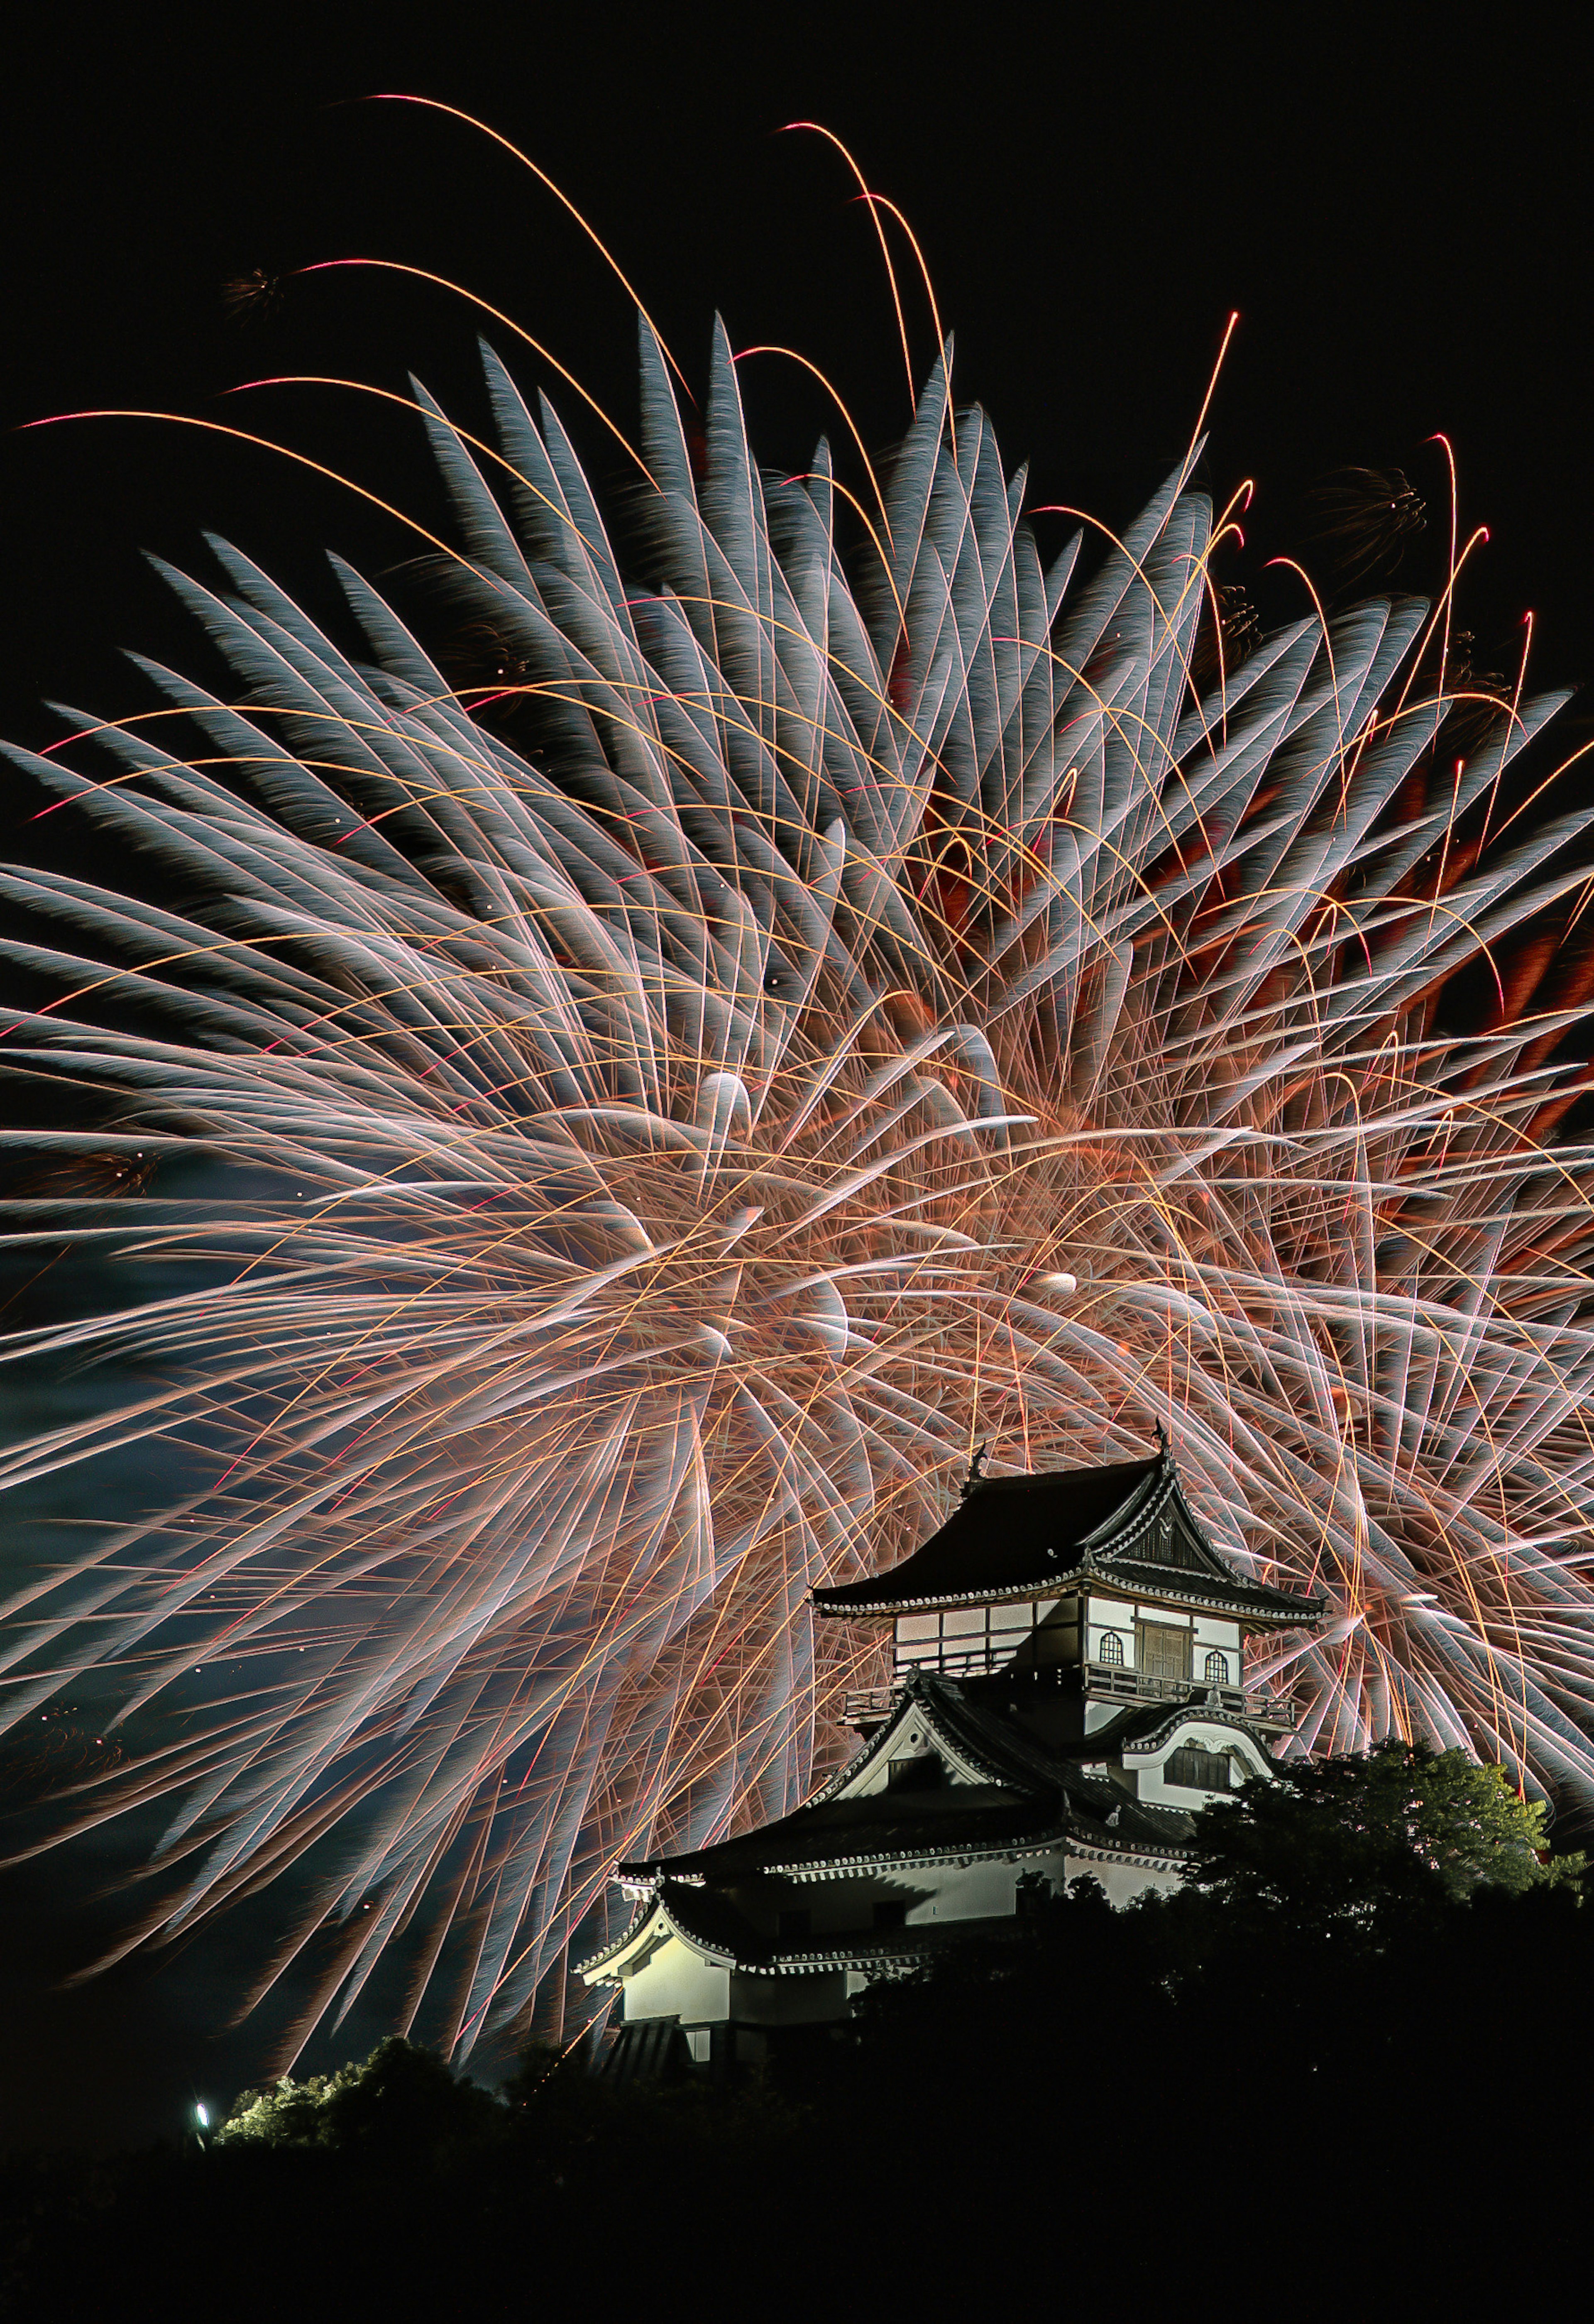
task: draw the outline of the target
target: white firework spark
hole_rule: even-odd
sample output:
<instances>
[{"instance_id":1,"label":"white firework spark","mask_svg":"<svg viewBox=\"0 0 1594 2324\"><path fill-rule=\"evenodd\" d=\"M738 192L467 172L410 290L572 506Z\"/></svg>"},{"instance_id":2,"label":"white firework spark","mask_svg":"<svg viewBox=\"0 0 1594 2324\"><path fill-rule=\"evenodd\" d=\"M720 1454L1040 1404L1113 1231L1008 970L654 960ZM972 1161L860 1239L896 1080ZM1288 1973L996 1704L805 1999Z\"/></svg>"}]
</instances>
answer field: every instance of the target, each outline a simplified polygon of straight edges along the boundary
<instances>
[{"instance_id":1,"label":"white firework spark","mask_svg":"<svg viewBox=\"0 0 1594 2324\"><path fill-rule=\"evenodd\" d=\"M1444 615L1408 597L1296 621L1200 694L1190 663L1211 588L1213 517L1186 464L1082 580L1078 536L1046 567L985 417L932 374L860 558L825 447L800 481L766 478L750 453L729 343L715 341L700 482L659 342L641 332L648 587L629 579L567 437L486 355L501 454L489 463L417 392L459 527L455 580L539 739L524 752L491 730L368 584L338 568L370 659L352 659L244 558L216 543L224 586L173 578L237 676L238 703L153 672L200 751L185 761L140 721L97 732L115 777L11 753L73 816L152 861L164 901L39 869L4 875L35 937L7 950L64 995L5 1019L10 1056L114 1097L117 1126L35 1137L46 1150L201 1151L214 1172L203 1215L153 1187L77 1205L80 1236L222 1266L163 1299L16 1335L13 1358L136 1357L142 1391L11 1451L11 1484L77 1470L85 1508L108 1453L170 1445L180 1493L17 1591L3 1659L14 1720L95 1668L120 1689L120 1718L164 1702L185 1713L82 1794L61 1831L165 1797L161 1898L127 1942L161 1941L290 1875L311 1898L254 1997L341 1918L309 2018L351 2005L401 1935L409 2024L429 1990L456 2047L527 2008L622 1856L691 1844L792 1806L842 1742L834 1708L859 1665L817 1659L806 1592L895 1559L937 1521L975 1435L992 1435L997 1471L1132 1457L1166 1416L1192 1496L1221 1538L1270 1581L1328 1592L1331 1619L1258 1672L1295 1692L1305 1748L1351 1748L1393 1728L1504 1758L1530 1784L1586 1799L1594 1784L1594 1603L1587 1582L1589 1152L1545 1143L1569 1102L1556 1046L1587 998L1535 932L1567 927L1589 816L1506 818L1499 778L1556 703L1493 705L1458 752L1455 699L1414 677ZM1478 960L1515 962L1488 1018L1447 1028L1445 994ZM60 1236L60 1195L19 1217L18 1238Z\"/></svg>"}]
</instances>

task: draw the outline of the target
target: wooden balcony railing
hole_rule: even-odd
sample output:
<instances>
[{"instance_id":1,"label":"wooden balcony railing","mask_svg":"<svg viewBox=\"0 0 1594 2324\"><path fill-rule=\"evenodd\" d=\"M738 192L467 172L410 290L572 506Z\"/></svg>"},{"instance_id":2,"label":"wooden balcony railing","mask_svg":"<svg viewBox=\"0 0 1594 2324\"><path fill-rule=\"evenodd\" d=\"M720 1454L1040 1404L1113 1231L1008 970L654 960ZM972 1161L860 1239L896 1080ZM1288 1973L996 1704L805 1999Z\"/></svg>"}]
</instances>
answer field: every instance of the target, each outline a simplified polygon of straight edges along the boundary
<instances>
[{"instance_id":1,"label":"wooden balcony railing","mask_svg":"<svg viewBox=\"0 0 1594 2324\"><path fill-rule=\"evenodd\" d=\"M1157 1677L1119 1665L1091 1662L1079 1665L1056 1665L1018 1674L1027 1692L1038 1684L1052 1692L1073 1686L1077 1674L1085 1700L1123 1704L1189 1704L1198 1708L1216 1698L1214 1707L1263 1727L1288 1732L1298 1724L1298 1714L1288 1699L1264 1690L1250 1691L1200 1680ZM853 1727L878 1723L889 1715L908 1670L902 1668L894 1684L849 1691L843 1701L843 1722ZM945 1654L935 1663L913 1665L936 1675L956 1679L986 1674L1009 1664L986 1653Z\"/></svg>"},{"instance_id":2,"label":"wooden balcony railing","mask_svg":"<svg viewBox=\"0 0 1594 2324\"><path fill-rule=\"evenodd\" d=\"M1116 1665L1087 1661L1083 1666L1083 1692L1088 1699L1129 1703L1212 1703L1214 1707L1262 1725L1293 1729L1299 1719L1288 1699L1262 1690L1251 1691L1200 1679L1159 1677Z\"/></svg>"}]
</instances>

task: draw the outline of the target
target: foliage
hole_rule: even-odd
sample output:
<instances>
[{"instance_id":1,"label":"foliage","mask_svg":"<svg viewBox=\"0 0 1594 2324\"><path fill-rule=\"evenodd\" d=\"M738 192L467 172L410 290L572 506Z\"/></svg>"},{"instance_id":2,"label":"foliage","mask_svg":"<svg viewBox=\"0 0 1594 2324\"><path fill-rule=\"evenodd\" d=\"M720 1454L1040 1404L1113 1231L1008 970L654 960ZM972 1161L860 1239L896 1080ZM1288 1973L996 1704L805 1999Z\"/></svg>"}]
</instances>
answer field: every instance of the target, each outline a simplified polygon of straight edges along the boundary
<instances>
[{"instance_id":1,"label":"foliage","mask_svg":"<svg viewBox=\"0 0 1594 2324\"><path fill-rule=\"evenodd\" d=\"M1088 1879L1009 1930L1005 1943L969 1942L928 1975L871 1989L851 2025L808 2029L764 2072L729 2083L618 2089L539 2050L496 2102L401 2043L328 2077L244 2098L217 2139L82 2171L34 2163L0 2173L0 2229L14 2251L6 2289L19 2314L112 2314L180 2254L189 2280L225 2284L229 2317L520 2315L539 2280L647 2287L677 2261L708 2285L747 2284L774 2314L810 2308L857 2268L946 2303L978 2262L990 2294L988 2218L1053 2218L1064 2188L1063 2233L1022 2238L1001 2265L1009 2292L1053 2287L1061 2267L1078 2297L1122 2296L1124 2252L1177 2283L1199 2220L1221 2214L1238 2237L1308 2253L1313 2290L1361 2313L1404 2291L1423 2307L1559 2290L1582 2254L1562 2233L1587 2181L1588 2139L1564 2096L1594 2075L1594 1921L1568 1886L1477 1881L1460 1895L1421 1862L1420 1910L1382 1914L1379 1944L1350 1944L1290 1894L1254 1913L1198 1890L1121 1912Z\"/></svg>"},{"instance_id":2,"label":"foliage","mask_svg":"<svg viewBox=\"0 0 1594 2324\"><path fill-rule=\"evenodd\" d=\"M1500 1766L1479 1766L1462 1751L1390 1739L1369 1753L1284 1764L1274 1784L1252 1783L1231 1803L1215 1803L1197 1819L1196 1860L1187 1883L1195 1891L1237 1911L1273 1910L1334 1921L1364 1920L1396 1904L1413 1904L1437 1895L1460 1901L1483 1884L1517 1893L1541 1884L1576 1881L1584 1868L1582 1856L1552 1859L1547 1853L1544 1803L1521 1797Z\"/></svg>"},{"instance_id":3,"label":"foliage","mask_svg":"<svg viewBox=\"0 0 1594 2324\"><path fill-rule=\"evenodd\" d=\"M1115 1910L1094 1878L1082 1877L1012 1923L974 1935L911 1977L873 1986L857 2006L846 2056L825 2060L816 2087L826 2105L851 2074L853 2102L887 2087L906 2119L932 2108L973 2126L975 2139L1020 2178L1031 2164L1015 2147L1015 2125L1046 2116L1063 2072L1089 2088L1092 2134L1107 2145L1143 2139L1149 2093L1199 2092L1204 2142L1214 2150L1245 2151L1261 2122L1306 2121L1329 2151L1361 2141L1369 2120L1420 2119L1482 2138L1545 2103L1553 2075L1594 2073L1594 1914L1580 1911L1581 1856L1547 1858L1541 1809L1520 1800L1499 1768L1477 1768L1464 1755L1395 1745L1280 1772L1276 1785L1256 1784L1198 1819L1197 1866L1181 1887ZM1556 2028L1553 2052L1543 2043L1545 2015Z\"/></svg>"},{"instance_id":4,"label":"foliage","mask_svg":"<svg viewBox=\"0 0 1594 2324\"><path fill-rule=\"evenodd\" d=\"M495 2099L426 2050L392 2036L378 2045L366 2060L299 2083L285 2076L273 2087L242 2094L215 2135L220 2144L386 2151L430 2149L489 2134L502 2108Z\"/></svg>"}]
</instances>

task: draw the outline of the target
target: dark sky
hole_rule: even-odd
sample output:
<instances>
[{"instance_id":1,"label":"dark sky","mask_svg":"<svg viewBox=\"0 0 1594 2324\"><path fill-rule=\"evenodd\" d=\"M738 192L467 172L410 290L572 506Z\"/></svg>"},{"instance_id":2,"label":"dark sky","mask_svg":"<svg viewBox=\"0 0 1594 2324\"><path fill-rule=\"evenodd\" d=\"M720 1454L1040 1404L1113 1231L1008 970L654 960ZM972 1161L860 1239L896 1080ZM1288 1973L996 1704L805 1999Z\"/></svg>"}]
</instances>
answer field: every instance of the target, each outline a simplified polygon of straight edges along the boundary
<instances>
[{"instance_id":1,"label":"dark sky","mask_svg":"<svg viewBox=\"0 0 1594 2324\"><path fill-rule=\"evenodd\" d=\"M1400 11L1021 7L550 7L430 8L431 32L394 31L392 9L194 11L46 12L6 69L5 423L105 405L192 413L275 434L426 519L436 512L414 429L360 398L297 386L217 401L238 380L313 371L401 389L410 364L467 426L480 418L469 315L419 282L342 272L288 282L277 309L240 327L220 297L227 278L351 255L388 257L455 277L515 317L628 420L633 334L622 293L548 195L462 125L408 107L352 102L380 89L428 96L482 116L532 154L593 219L692 371L718 306L736 342L796 345L834 378L875 447L901 432L907 398L873 235L836 158L815 139L771 134L794 116L827 123L915 225L957 343L960 388L991 410L1010 460L1031 459L1034 493L1121 521L1182 453L1230 308L1243 316L1213 409L1210 480L1221 492L1248 474L1260 490L1233 573L1266 597L1265 558L1299 542L1303 489L1341 463L1401 466L1438 518L1399 577L1423 586L1442 570L1443 429L1460 462L1462 524L1491 527L1463 612L1485 657L1535 610L1541 676L1579 682L1594 664L1585 351L1594 337L1593 186L1580 60L1543 32L1468 49L1460 19ZM193 561L202 527L224 531L321 609L323 546L378 574L411 552L410 540L349 494L253 451L180 428L103 420L0 437L5 552L0 732L29 742L54 737L46 696L116 715L142 701L119 646L206 666L140 551ZM0 1894L0 2034L15 2113L0 2135L116 2139L170 2126L195 2089L223 2096L251 2071L250 2037L214 2043L226 1956L187 1957L161 1977L47 1997L48 1978L83 1954L105 1860L33 1868ZM828 415L820 393L767 359L744 380L756 433L770 459L797 466ZM546 375L498 328L493 337L524 376ZM921 368L932 344L920 308L913 318Z\"/></svg>"}]
</instances>

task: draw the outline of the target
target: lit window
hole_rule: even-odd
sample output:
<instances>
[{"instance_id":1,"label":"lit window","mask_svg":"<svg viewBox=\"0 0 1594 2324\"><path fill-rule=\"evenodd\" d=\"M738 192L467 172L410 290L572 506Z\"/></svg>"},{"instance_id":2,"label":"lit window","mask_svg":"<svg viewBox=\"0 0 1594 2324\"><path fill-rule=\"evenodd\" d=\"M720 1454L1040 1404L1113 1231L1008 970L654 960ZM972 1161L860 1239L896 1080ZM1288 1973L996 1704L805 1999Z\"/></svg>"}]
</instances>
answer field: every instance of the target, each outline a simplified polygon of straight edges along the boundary
<instances>
[{"instance_id":1,"label":"lit window","mask_svg":"<svg viewBox=\"0 0 1594 2324\"><path fill-rule=\"evenodd\" d=\"M1124 1662L1123 1642L1120 1635L1111 1630L1101 1633L1100 1642L1099 1659L1103 1665L1122 1665Z\"/></svg>"},{"instance_id":2,"label":"lit window","mask_svg":"<svg viewBox=\"0 0 1594 2324\"><path fill-rule=\"evenodd\" d=\"M1206 1655L1204 1669L1205 1677L1208 1682L1221 1684L1228 1684L1230 1673L1228 1656L1221 1652L1213 1651Z\"/></svg>"}]
</instances>

